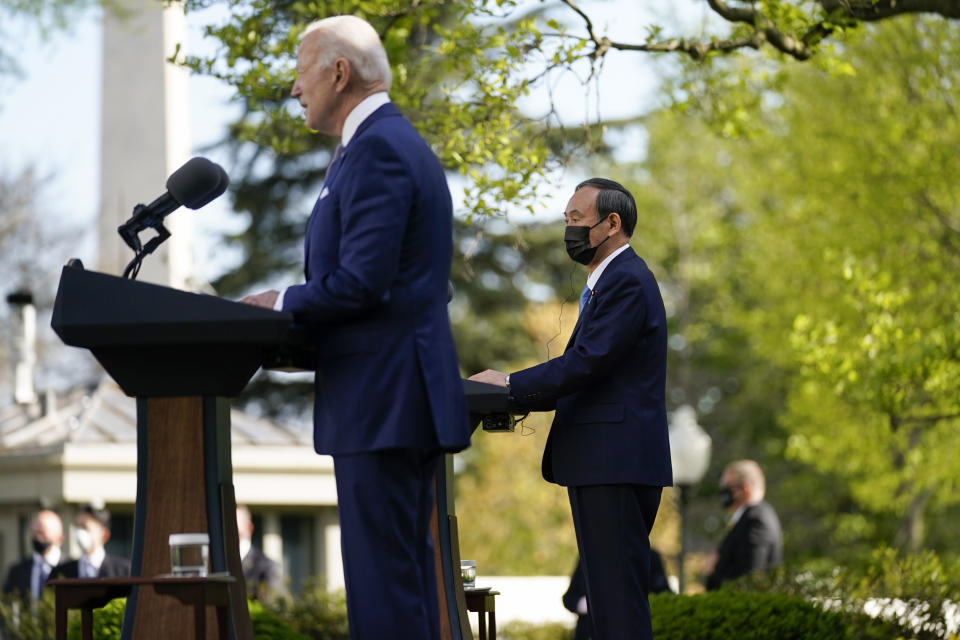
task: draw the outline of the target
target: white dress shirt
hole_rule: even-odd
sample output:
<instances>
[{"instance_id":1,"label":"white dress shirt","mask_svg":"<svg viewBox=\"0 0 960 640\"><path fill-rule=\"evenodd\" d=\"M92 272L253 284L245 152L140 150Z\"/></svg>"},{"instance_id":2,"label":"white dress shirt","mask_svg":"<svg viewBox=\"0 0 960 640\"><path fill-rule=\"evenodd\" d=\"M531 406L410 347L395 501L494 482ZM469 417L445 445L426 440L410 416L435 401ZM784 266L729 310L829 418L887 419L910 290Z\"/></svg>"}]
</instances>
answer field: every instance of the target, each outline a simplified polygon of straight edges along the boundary
<instances>
[{"instance_id":1,"label":"white dress shirt","mask_svg":"<svg viewBox=\"0 0 960 640\"><path fill-rule=\"evenodd\" d=\"M593 291L604 270L614 258L629 248L629 243L627 243L615 250L602 261L594 271L590 273L587 279L587 286Z\"/></svg>"},{"instance_id":2,"label":"white dress shirt","mask_svg":"<svg viewBox=\"0 0 960 640\"><path fill-rule=\"evenodd\" d=\"M99 572L106 555L105 549L102 546L93 551L90 555L85 555L81 556L78 562L78 576L82 578L93 578L99 576Z\"/></svg>"}]
</instances>

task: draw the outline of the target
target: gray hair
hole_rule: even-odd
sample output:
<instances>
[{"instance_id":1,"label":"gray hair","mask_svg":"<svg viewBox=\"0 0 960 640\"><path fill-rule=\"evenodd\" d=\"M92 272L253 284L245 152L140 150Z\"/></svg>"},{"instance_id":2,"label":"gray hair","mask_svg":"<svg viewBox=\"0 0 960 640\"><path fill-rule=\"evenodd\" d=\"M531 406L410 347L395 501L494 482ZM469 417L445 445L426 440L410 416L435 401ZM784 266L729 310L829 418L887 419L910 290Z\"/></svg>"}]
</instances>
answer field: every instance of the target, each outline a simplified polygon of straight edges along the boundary
<instances>
[{"instance_id":1,"label":"gray hair","mask_svg":"<svg viewBox=\"0 0 960 640\"><path fill-rule=\"evenodd\" d=\"M755 497L762 499L765 494L765 477L758 463L752 460L744 459L733 462L728 465L726 471L730 474L742 485L746 485L750 486Z\"/></svg>"},{"instance_id":2,"label":"gray hair","mask_svg":"<svg viewBox=\"0 0 960 640\"><path fill-rule=\"evenodd\" d=\"M382 83L388 91L392 80L390 64L385 50L375 29L363 19L349 15L341 15L318 20L310 24L303 33L303 37L312 32L321 30L325 45L319 48L316 63L324 67L332 65L337 58L345 58L361 84L367 86Z\"/></svg>"}]
</instances>

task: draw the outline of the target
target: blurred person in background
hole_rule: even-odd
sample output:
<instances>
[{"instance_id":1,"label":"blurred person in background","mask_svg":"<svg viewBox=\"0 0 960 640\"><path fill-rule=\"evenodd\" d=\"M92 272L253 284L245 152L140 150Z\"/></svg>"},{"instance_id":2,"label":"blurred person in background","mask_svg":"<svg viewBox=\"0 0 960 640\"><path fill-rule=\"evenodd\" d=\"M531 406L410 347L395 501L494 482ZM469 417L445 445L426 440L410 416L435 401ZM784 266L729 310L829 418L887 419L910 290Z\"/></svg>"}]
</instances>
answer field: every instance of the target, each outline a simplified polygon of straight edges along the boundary
<instances>
[{"instance_id":1,"label":"blurred person in background","mask_svg":"<svg viewBox=\"0 0 960 640\"><path fill-rule=\"evenodd\" d=\"M254 530L254 526L249 509L243 505L238 505L236 512L240 554L244 578L249 598L260 601L283 594L283 586L280 579L280 567L276 562L267 557L256 547L252 543L252 537Z\"/></svg>"},{"instance_id":2,"label":"blurred person in background","mask_svg":"<svg viewBox=\"0 0 960 640\"><path fill-rule=\"evenodd\" d=\"M765 501L765 477L759 465L754 460L739 460L728 465L722 473L720 485L723 505L731 515L727 528L727 532L717 552L708 559L707 568L709 574L706 583L707 590L717 590L723 582L735 579L753 571L778 566L782 561L783 547L781 526L774 508Z\"/></svg>"},{"instance_id":3,"label":"blurred person in background","mask_svg":"<svg viewBox=\"0 0 960 640\"><path fill-rule=\"evenodd\" d=\"M62 521L56 513L50 510L42 510L34 516L30 528L33 551L31 556L11 565L8 569L3 585L3 594L18 594L23 598L39 599L46 581L61 559L61 550L64 539Z\"/></svg>"},{"instance_id":4,"label":"blurred person in background","mask_svg":"<svg viewBox=\"0 0 960 640\"><path fill-rule=\"evenodd\" d=\"M66 562L56 567L52 576L68 578L100 578L123 577L130 575L130 561L126 558L106 553L105 546L111 535L111 516L109 511L100 504L85 506L76 517L75 522L77 542L83 554L79 559Z\"/></svg>"}]
</instances>

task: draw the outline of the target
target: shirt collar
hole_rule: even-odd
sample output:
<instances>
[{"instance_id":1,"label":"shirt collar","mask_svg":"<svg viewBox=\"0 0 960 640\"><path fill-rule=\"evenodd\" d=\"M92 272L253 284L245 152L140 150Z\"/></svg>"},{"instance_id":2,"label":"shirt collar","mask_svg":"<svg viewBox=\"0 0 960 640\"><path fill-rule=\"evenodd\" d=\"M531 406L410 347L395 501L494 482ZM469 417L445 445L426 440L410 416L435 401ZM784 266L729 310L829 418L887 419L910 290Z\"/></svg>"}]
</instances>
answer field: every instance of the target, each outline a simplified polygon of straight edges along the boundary
<instances>
[{"instance_id":1,"label":"shirt collar","mask_svg":"<svg viewBox=\"0 0 960 640\"><path fill-rule=\"evenodd\" d=\"M615 250L602 261L598 266L588 277L586 285L593 291L600 277L605 269L614 258L629 248L629 243L627 243Z\"/></svg>"},{"instance_id":2,"label":"shirt collar","mask_svg":"<svg viewBox=\"0 0 960 640\"><path fill-rule=\"evenodd\" d=\"M241 559L245 559L250 550L252 546L252 541L249 539L239 539L239 547L240 555Z\"/></svg>"},{"instance_id":3,"label":"shirt collar","mask_svg":"<svg viewBox=\"0 0 960 640\"><path fill-rule=\"evenodd\" d=\"M368 96L355 106L347 116L342 127L341 145L345 147L347 146L361 124L374 112L379 108L390 101L387 92L377 92Z\"/></svg>"},{"instance_id":4,"label":"shirt collar","mask_svg":"<svg viewBox=\"0 0 960 640\"><path fill-rule=\"evenodd\" d=\"M737 523L747 509L758 504L759 504L760 500L755 500L755 501L743 504L735 511L730 520L729 524L731 527Z\"/></svg>"}]
</instances>

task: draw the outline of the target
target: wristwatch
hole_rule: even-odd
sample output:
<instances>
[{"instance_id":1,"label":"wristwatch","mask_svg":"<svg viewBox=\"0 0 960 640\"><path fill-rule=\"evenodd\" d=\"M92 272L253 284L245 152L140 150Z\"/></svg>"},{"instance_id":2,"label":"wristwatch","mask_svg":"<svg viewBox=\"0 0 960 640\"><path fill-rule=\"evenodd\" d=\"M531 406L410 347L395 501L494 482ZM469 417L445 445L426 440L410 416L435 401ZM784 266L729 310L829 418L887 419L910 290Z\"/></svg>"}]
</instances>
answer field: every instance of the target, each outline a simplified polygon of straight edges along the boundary
<instances>
[{"instance_id":1,"label":"wristwatch","mask_svg":"<svg viewBox=\"0 0 960 640\"><path fill-rule=\"evenodd\" d=\"M508 392L509 393L511 389L510 386L510 374L506 374L505 379L505 386Z\"/></svg>"}]
</instances>

